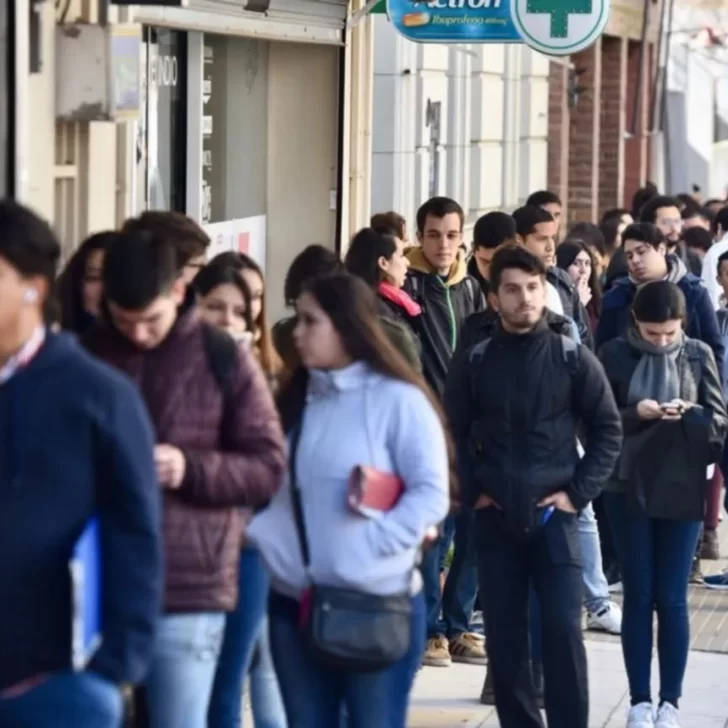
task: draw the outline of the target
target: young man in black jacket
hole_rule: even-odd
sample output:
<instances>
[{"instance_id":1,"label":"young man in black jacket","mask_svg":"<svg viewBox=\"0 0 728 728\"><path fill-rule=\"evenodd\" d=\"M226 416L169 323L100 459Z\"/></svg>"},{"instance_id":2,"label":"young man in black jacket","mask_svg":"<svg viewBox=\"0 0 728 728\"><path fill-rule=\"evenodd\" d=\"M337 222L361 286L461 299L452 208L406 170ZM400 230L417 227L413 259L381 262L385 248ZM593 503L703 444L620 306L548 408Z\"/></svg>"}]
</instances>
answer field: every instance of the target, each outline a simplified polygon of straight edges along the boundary
<instances>
[{"instance_id":1,"label":"young man in black jacket","mask_svg":"<svg viewBox=\"0 0 728 728\"><path fill-rule=\"evenodd\" d=\"M479 282L483 293L486 298L489 290L490 265L496 250L502 245L515 242L516 236L515 222L512 217L506 213L498 211L492 211L480 217L476 222L473 231L472 255L467 268L469 275Z\"/></svg>"},{"instance_id":2,"label":"young man in black jacket","mask_svg":"<svg viewBox=\"0 0 728 728\"><path fill-rule=\"evenodd\" d=\"M422 308L418 330L421 345L424 376L438 396L442 396L451 359L457 347L461 329L467 317L484 308L484 299L478 283L467 274L466 265L460 250L463 235L464 213L457 201L443 197L435 197L424 203L416 213L417 235L420 245L408 252L410 267L404 289ZM471 537L473 514L469 508L462 508L457 514L449 516L444 525L443 538L425 553L421 566L427 609L427 646L424 658L425 665L447 667L453 660L468 663L485 664L485 653L482 638L470 631L469 625L477 594L477 571ZM440 583L440 577L450 543L454 538L454 556L443 590Z\"/></svg>"},{"instance_id":3,"label":"young man in black jacket","mask_svg":"<svg viewBox=\"0 0 728 728\"><path fill-rule=\"evenodd\" d=\"M588 728L588 686L586 656L581 631L583 588L577 513L597 496L616 463L621 447L621 419L601 365L585 346L579 345L548 327L545 311L546 266L522 246L506 246L496 253L491 268L491 300L501 319L493 336L456 355L448 376L445 403L457 448L463 500L475 510L475 542L497 711L502 728L543 728L530 673L528 627L528 595L531 582L536 590L541 614L546 708L549 728ZM586 452L580 460L576 447L577 429L585 433Z\"/></svg>"}]
</instances>

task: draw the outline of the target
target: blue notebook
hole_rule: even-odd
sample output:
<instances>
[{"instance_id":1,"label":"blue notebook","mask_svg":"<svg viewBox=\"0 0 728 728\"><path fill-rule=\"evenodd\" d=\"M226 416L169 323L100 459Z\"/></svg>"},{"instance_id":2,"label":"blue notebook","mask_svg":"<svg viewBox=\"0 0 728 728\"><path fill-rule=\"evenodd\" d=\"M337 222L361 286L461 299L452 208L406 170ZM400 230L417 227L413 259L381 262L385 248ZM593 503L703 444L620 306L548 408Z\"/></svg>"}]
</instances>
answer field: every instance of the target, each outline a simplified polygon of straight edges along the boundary
<instances>
[{"instance_id":1,"label":"blue notebook","mask_svg":"<svg viewBox=\"0 0 728 728\"><path fill-rule=\"evenodd\" d=\"M79 671L84 670L102 642L102 592L100 523L95 516L89 522L75 544L69 566L72 590L72 665L74 670Z\"/></svg>"}]
</instances>

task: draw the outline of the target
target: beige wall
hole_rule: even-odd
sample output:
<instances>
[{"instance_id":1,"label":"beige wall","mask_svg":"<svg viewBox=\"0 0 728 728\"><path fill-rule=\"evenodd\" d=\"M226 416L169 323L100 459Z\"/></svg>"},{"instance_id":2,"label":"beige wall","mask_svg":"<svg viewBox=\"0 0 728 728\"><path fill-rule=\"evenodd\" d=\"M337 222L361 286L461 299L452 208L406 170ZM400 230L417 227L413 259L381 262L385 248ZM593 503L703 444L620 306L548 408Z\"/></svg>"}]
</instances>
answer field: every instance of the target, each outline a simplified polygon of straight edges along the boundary
<instances>
[{"instance_id":1,"label":"beige wall","mask_svg":"<svg viewBox=\"0 0 728 728\"><path fill-rule=\"evenodd\" d=\"M268 120L267 256L266 263L267 283L272 295L269 301L270 314L275 319L285 314L282 292L285 275L292 259L308 244L317 243L333 248L335 243L336 212L329 210L330 197L336 186L337 144L337 85L339 48L333 47L273 42L270 47L269 65Z\"/></svg>"}]
</instances>

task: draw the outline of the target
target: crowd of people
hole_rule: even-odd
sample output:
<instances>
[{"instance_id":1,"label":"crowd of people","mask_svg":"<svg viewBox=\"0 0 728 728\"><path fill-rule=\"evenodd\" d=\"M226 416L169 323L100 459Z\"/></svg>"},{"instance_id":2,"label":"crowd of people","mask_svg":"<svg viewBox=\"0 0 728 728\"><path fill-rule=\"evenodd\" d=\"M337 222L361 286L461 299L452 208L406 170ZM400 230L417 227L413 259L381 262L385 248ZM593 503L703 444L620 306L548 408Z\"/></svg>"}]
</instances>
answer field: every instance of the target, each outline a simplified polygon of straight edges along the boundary
<instances>
[{"instance_id":1,"label":"crowd of people","mask_svg":"<svg viewBox=\"0 0 728 728\"><path fill-rule=\"evenodd\" d=\"M551 728L588 728L589 689L582 627L621 636L631 698L627 728L676 728L689 647L688 584L728 589L728 573L702 576L699 559L718 559L728 364L728 205L665 195L649 184L634 195L633 209L608 210L600 222L581 222L566 230L558 195L539 190L511 214L493 211L477 219L467 240L465 211L452 199L437 196L422 204L412 225L395 212L380 213L347 244L344 259L323 245L308 245L291 263L282 293L291 315L270 325L264 269L248 255L231 251L208 259L209 236L181 213L150 211L84 241L56 277L62 249L49 224L18 203L0 200L0 481L5 495L0 515L0 576L7 587L0 608L0 726L15 728L240 728L246 684L255 728L406 728L409 696L418 670L463 663L485 666L481 702L495 705L502 728L543 728L542 709ZM98 523L98 638L77 661L78 584L71 563L91 523ZM655 611L661 689L654 700L650 675Z\"/></svg>"}]
</instances>

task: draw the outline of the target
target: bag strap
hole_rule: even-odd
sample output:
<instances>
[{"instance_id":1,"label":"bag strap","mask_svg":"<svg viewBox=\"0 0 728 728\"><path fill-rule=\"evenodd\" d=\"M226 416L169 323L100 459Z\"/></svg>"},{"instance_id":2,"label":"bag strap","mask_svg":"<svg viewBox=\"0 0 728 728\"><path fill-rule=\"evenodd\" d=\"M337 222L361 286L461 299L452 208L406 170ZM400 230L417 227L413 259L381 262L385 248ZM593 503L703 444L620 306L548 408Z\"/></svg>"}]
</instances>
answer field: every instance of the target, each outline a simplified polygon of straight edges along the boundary
<instances>
[{"instance_id":1,"label":"bag strap","mask_svg":"<svg viewBox=\"0 0 728 728\"><path fill-rule=\"evenodd\" d=\"M294 519L304 566L308 573L310 567L310 552L303 509L301 488L297 476L297 455L302 429L303 413L291 434L289 458L289 477Z\"/></svg>"}]
</instances>

